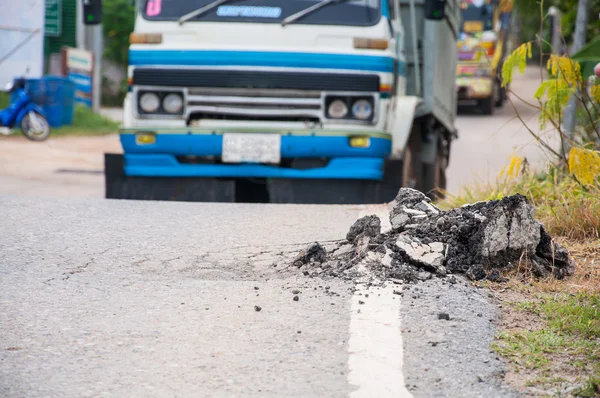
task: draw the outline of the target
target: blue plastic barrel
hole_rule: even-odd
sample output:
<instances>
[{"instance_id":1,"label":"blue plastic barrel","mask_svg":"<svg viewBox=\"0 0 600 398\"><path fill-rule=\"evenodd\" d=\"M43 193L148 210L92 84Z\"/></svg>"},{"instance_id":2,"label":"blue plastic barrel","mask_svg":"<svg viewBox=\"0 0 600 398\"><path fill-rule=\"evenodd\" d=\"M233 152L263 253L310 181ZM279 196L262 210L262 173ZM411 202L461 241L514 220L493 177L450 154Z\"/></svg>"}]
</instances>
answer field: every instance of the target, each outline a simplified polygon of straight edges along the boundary
<instances>
[{"instance_id":1,"label":"blue plastic barrel","mask_svg":"<svg viewBox=\"0 0 600 398\"><path fill-rule=\"evenodd\" d=\"M40 79L26 79L26 88L33 101L44 109L49 123L51 127L60 127L64 125L70 125L73 123L74 111L75 83L68 78L55 76L46 76Z\"/></svg>"}]
</instances>

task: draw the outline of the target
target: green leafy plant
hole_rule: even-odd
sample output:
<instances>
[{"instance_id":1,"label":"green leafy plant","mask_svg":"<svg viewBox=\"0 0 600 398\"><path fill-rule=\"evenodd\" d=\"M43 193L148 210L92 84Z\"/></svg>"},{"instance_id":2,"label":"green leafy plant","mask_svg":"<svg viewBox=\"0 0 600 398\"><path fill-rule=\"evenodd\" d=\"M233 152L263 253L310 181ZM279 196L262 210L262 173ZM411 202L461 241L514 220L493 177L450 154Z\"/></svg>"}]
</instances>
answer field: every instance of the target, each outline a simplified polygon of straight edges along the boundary
<instances>
[{"instance_id":1,"label":"green leafy plant","mask_svg":"<svg viewBox=\"0 0 600 398\"><path fill-rule=\"evenodd\" d=\"M579 182L584 175L588 184L593 184L600 175L600 157L596 151L600 149L599 142L591 139L584 143L577 142L568 134L563 129L561 117L571 97L575 97L585 111L587 118L584 123L589 123L589 130L595 133L596 137L600 140L600 125L594 116L598 111L600 104L600 83L595 79L584 80L580 64L567 56L548 54L549 58L546 67L547 73L550 77L542 82L534 94L537 104L532 103L520 98L508 88L513 79L513 74L516 68L520 73L524 73L528 59L532 56L532 42L528 42L521 45L506 58L502 72L502 84L515 97L524 104L533 108L539 112L539 121L540 129L544 130L550 123L559 136L562 144L562 150L555 149L537 133L530 128L520 116L512 99L508 97L519 118L529 132L543 148L556 157L563 166L569 165L569 171ZM566 143L572 148L570 153L565 153L564 148ZM580 160L568 159L571 157L592 162L583 164ZM595 174L589 177L590 170Z\"/></svg>"},{"instance_id":2,"label":"green leafy plant","mask_svg":"<svg viewBox=\"0 0 600 398\"><path fill-rule=\"evenodd\" d=\"M103 5L103 25L105 41L105 47L104 56L108 59L122 66L126 66L128 61L129 37L134 28L135 18L135 8L130 0L104 0Z\"/></svg>"},{"instance_id":3,"label":"green leafy plant","mask_svg":"<svg viewBox=\"0 0 600 398\"><path fill-rule=\"evenodd\" d=\"M543 15L547 15L549 8L552 6L556 7L561 13L561 30L566 42L570 42L575 28L578 0L560 0L544 1L541 5L539 0L519 0L515 2L515 7L522 21L528 21L520 26L522 40L527 40L539 33L539 27L542 22L544 27L543 38L549 40L549 31L550 25L548 21L542 21L542 17L540 13L540 7L542 7ZM593 16L588 23L587 30L587 37L592 38L600 35L600 20L594 17L600 14L600 0L590 0L589 16ZM539 54L539 48L533 48L533 59L537 61ZM549 45L543 44L542 52L548 52L550 49Z\"/></svg>"}]
</instances>

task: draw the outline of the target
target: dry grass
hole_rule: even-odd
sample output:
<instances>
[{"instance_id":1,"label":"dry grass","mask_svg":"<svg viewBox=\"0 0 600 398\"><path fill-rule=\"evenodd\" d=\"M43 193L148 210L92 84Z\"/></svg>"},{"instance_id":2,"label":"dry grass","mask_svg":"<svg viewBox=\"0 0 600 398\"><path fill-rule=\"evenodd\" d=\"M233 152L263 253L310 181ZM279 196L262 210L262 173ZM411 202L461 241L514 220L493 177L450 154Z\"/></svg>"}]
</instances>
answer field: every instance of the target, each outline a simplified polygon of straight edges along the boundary
<instances>
[{"instance_id":1,"label":"dry grass","mask_svg":"<svg viewBox=\"0 0 600 398\"><path fill-rule=\"evenodd\" d=\"M583 241L579 240L571 240L563 238L557 238L557 242L568 248L576 264L574 275L564 280L558 280L554 278L550 278L542 280L530 280L531 285L542 292L551 293L565 293L574 294L583 293L595 295L600 295L600 239L596 240Z\"/></svg>"},{"instance_id":2,"label":"dry grass","mask_svg":"<svg viewBox=\"0 0 600 398\"><path fill-rule=\"evenodd\" d=\"M551 276L542 279L536 278L526 260L522 260L520 264L514 269L502 275L507 278L507 283L497 284L483 283L488 287L496 291L508 289L522 293L531 294L545 293L550 294L581 294L600 295L600 239L587 241L573 240L559 237L554 240L563 246L567 247L575 263L575 270L573 275L561 280L555 278Z\"/></svg>"}]
</instances>

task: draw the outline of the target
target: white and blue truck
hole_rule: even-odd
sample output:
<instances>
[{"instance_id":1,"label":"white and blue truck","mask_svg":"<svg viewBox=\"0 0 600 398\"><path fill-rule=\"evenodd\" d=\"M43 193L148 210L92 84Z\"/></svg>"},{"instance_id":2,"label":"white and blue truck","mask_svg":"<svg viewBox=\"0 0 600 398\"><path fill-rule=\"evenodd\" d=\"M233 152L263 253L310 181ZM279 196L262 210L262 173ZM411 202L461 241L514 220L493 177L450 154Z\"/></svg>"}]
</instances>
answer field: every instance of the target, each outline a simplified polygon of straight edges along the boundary
<instances>
[{"instance_id":1,"label":"white and blue truck","mask_svg":"<svg viewBox=\"0 0 600 398\"><path fill-rule=\"evenodd\" d=\"M445 187L451 144L456 135L455 123L457 95L455 85L460 8L457 0L142 0L137 3L135 28L130 38L128 74L129 90L124 102L124 121L119 133L124 154L105 154L106 199L342 204L383 203L392 200L401 186L413 187L433 196Z\"/></svg>"}]
</instances>

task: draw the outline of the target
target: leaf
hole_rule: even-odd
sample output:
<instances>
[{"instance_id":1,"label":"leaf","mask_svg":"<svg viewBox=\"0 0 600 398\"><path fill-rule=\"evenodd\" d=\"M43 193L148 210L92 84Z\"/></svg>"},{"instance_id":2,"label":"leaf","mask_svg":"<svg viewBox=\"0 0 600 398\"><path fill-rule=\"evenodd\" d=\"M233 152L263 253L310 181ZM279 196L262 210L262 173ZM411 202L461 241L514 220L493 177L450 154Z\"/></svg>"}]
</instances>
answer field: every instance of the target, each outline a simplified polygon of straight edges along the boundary
<instances>
[{"instance_id":1,"label":"leaf","mask_svg":"<svg viewBox=\"0 0 600 398\"><path fill-rule=\"evenodd\" d=\"M523 158L517 156L513 156L512 155L511 160L509 167L508 175L515 178L518 177L521 170L521 167L523 162Z\"/></svg>"},{"instance_id":2,"label":"leaf","mask_svg":"<svg viewBox=\"0 0 600 398\"><path fill-rule=\"evenodd\" d=\"M550 84L554 84L550 81L545 81L539 86L534 95L535 98L541 101L544 96L544 95L548 89L548 87Z\"/></svg>"},{"instance_id":3,"label":"leaf","mask_svg":"<svg viewBox=\"0 0 600 398\"><path fill-rule=\"evenodd\" d=\"M523 168L524 158L514 155L512 155L509 160L509 164L504 166L498 176L500 180L503 176L505 180L514 179L518 178Z\"/></svg>"},{"instance_id":4,"label":"leaf","mask_svg":"<svg viewBox=\"0 0 600 398\"><path fill-rule=\"evenodd\" d=\"M510 54L506 58L503 65L502 70L502 87L504 87L512 82L514 69L517 68L522 75L526 69L527 63L527 59L532 57L531 42L529 42L521 45Z\"/></svg>"},{"instance_id":5,"label":"leaf","mask_svg":"<svg viewBox=\"0 0 600 398\"><path fill-rule=\"evenodd\" d=\"M569 161L568 159L569 172L575 176L580 183L589 185L593 184L598 177L600 177L600 153L596 151L577 147L572 147L569 153Z\"/></svg>"},{"instance_id":6,"label":"leaf","mask_svg":"<svg viewBox=\"0 0 600 398\"><path fill-rule=\"evenodd\" d=\"M540 101L542 108L539 118L541 128L544 129L548 121L560 119L563 110L567 105L571 96L576 92L575 88L570 86L565 79L555 78L543 82L536 91L534 97Z\"/></svg>"},{"instance_id":7,"label":"leaf","mask_svg":"<svg viewBox=\"0 0 600 398\"><path fill-rule=\"evenodd\" d=\"M563 79L570 85L579 87L582 83L581 67L579 63L566 56L559 56L552 54L549 59L547 64L547 68L555 78Z\"/></svg>"}]
</instances>

